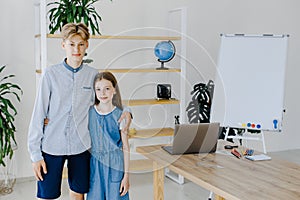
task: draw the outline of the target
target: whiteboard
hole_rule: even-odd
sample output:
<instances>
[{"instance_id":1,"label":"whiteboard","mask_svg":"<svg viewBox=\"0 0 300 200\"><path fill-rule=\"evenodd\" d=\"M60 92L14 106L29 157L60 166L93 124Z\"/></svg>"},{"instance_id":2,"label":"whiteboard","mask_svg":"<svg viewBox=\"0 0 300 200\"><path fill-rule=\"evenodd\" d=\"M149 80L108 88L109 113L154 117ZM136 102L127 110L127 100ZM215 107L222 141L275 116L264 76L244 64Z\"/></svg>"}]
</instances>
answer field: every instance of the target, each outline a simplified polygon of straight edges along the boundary
<instances>
[{"instance_id":1,"label":"whiteboard","mask_svg":"<svg viewBox=\"0 0 300 200\"><path fill-rule=\"evenodd\" d=\"M215 87L212 105L211 122L219 122L223 127L244 128L273 131L281 131L282 127L282 122L284 111L284 93L285 73L287 54L288 35L260 35L222 34L216 75L215 80Z\"/></svg>"}]
</instances>

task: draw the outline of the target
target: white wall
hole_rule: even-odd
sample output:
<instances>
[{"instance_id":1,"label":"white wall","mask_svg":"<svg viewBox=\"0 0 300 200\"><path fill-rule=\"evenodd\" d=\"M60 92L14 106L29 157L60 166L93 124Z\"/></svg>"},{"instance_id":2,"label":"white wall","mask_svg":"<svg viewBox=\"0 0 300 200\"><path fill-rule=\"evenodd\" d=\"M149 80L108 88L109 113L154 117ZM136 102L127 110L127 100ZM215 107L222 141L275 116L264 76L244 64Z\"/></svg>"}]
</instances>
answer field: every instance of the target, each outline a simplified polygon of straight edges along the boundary
<instances>
[{"instance_id":1,"label":"white wall","mask_svg":"<svg viewBox=\"0 0 300 200\"><path fill-rule=\"evenodd\" d=\"M298 54L300 43L300 30L298 25L300 1L294 0L254 0L250 1L228 0L188 0L184 1L178 0L154 0L150 1L144 0L116 0L112 2L105 0L96 4L103 19L102 25L102 34L117 34L121 32L144 27L166 27L168 22L167 15L167 10L179 7L186 6L188 11L187 20L187 54L189 63L187 67L189 81L191 85L200 82L206 82L214 77L215 66L218 54L220 38L219 33L259 33L290 34L286 86L286 113L283 132L279 134L267 133L266 139L267 149L271 151L300 148L299 142L300 136L297 127L299 109L300 95L297 95L297 85L299 85L299 70L297 66L300 62ZM19 148L16 153L17 167L17 177L32 176L31 165L27 150L27 131L35 96L34 36L34 14L33 1L14 0L16 1L1 1L0 6L1 43L0 64L7 64L9 69L6 70L17 75L16 82L20 84L24 91L22 103L18 105L19 114L16 119L18 144ZM57 45L51 45L49 53L49 64L62 61L63 53ZM159 32L151 29L143 30L129 31L129 33L152 34ZM106 66L109 62L104 51L100 56L102 60L96 66ZM140 64L141 60L132 60L136 65ZM187 88L188 98L191 88ZM106 53L110 55L108 48ZM124 64L130 64L128 60Z\"/></svg>"},{"instance_id":2,"label":"white wall","mask_svg":"<svg viewBox=\"0 0 300 200\"><path fill-rule=\"evenodd\" d=\"M24 93L22 97L21 104L17 103L16 106L19 113L16 118L16 127L17 131L16 135L18 144L18 149L16 153L17 177L32 176L31 163L27 151L27 132L33 105L35 94L35 77L34 54L34 15L33 2L29 1L15 0L17 1L0 1L0 23L1 27L0 38L1 42L0 64L6 64L7 66L6 72L15 74L16 78L13 80L20 85Z\"/></svg>"}]
</instances>

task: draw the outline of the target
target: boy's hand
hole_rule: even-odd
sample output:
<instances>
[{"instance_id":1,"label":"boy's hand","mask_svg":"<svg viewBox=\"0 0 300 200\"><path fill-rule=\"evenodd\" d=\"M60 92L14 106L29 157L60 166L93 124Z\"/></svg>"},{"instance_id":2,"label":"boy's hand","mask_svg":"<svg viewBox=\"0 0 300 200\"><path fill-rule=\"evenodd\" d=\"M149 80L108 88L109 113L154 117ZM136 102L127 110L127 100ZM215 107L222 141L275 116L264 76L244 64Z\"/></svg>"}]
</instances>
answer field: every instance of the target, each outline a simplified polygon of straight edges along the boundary
<instances>
[{"instance_id":1,"label":"boy's hand","mask_svg":"<svg viewBox=\"0 0 300 200\"><path fill-rule=\"evenodd\" d=\"M46 118L44 120L44 126L47 126L49 122L49 120L50 119Z\"/></svg>"},{"instance_id":2,"label":"boy's hand","mask_svg":"<svg viewBox=\"0 0 300 200\"><path fill-rule=\"evenodd\" d=\"M128 133L128 132L131 122L132 118L131 120L131 113L126 111L127 112L123 112L118 121L120 124L121 122L124 118L126 123L125 125L122 129L123 134L124 133Z\"/></svg>"},{"instance_id":3,"label":"boy's hand","mask_svg":"<svg viewBox=\"0 0 300 200\"><path fill-rule=\"evenodd\" d=\"M41 160L33 163L32 164L34 173L36 180L41 181L43 181L42 171L45 174L47 174L46 162L45 164L44 160Z\"/></svg>"}]
</instances>

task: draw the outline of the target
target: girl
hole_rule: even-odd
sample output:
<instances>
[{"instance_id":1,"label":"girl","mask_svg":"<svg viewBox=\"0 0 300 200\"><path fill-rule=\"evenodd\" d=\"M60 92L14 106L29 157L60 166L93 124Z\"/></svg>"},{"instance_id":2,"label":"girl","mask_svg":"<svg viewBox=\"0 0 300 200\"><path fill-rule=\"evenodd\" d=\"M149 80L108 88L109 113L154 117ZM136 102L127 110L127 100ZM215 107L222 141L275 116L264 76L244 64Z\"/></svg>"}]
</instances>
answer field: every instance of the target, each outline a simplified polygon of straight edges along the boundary
<instances>
[{"instance_id":1,"label":"girl","mask_svg":"<svg viewBox=\"0 0 300 200\"><path fill-rule=\"evenodd\" d=\"M129 151L128 136L126 132L122 130L122 123L118 124L118 120L122 113L122 108L120 92L117 83L116 79L112 73L108 72L103 72L97 74L94 80L95 97L95 105L90 108L89 113L89 128L91 136L92 145L91 150L92 155L90 164L90 188L86 198L89 200L129 200L128 189L129 191Z\"/></svg>"}]
</instances>

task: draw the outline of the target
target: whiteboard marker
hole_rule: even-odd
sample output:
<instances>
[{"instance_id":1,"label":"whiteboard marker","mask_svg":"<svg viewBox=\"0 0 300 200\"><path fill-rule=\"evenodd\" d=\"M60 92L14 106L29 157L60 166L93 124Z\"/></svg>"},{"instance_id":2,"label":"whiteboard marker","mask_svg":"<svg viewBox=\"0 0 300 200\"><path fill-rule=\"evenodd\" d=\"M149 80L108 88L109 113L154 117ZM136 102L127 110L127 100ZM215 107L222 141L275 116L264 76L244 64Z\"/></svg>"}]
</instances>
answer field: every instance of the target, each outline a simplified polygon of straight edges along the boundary
<instances>
[{"instance_id":1,"label":"whiteboard marker","mask_svg":"<svg viewBox=\"0 0 300 200\"><path fill-rule=\"evenodd\" d=\"M274 129L278 129L278 120L276 119L273 120Z\"/></svg>"},{"instance_id":2,"label":"whiteboard marker","mask_svg":"<svg viewBox=\"0 0 300 200\"><path fill-rule=\"evenodd\" d=\"M263 36L267 36L272 37L274 35L272 34L263 34Z\"/></svg>"}]
</instances>

